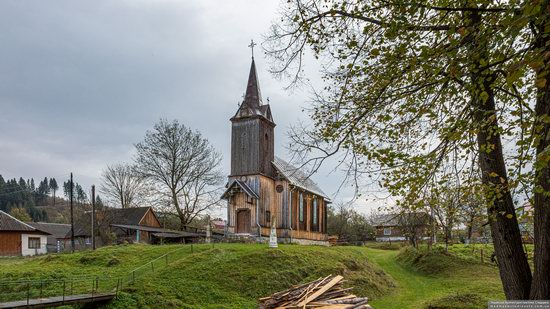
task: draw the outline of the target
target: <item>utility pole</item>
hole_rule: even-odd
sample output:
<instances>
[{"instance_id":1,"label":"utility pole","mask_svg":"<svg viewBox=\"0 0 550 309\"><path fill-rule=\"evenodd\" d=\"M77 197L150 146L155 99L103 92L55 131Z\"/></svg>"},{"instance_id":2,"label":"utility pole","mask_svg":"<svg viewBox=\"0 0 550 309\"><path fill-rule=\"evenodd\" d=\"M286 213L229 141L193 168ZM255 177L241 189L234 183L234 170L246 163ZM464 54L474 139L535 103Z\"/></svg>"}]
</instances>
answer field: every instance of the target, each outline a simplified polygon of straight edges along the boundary
<instances>
[{"instance_id":1,"label":"utility pole","mask_svg":"<svg viewBox=\"0 0 550 309\"><path fill-rule=\"evenodd\" d=\"M71 247L73 254L75 250L74 231L74 223L73 204L73 190L74 186L73 181L73 174L71 171L70 176L70 207L71 227Z\"/></svg>"},{"instance_id":2,"label":"utility pole","mask_svg":"<svg viewBox=\"0 0 550 309\"><path fill-rule=\"evenodd\" d=\"M96 249L96 245L95 236L96 236L95 229L95 185L92 185L92 220L91 224L92 230L92 249L94 250Z\"/></svg>"}]
</instances>

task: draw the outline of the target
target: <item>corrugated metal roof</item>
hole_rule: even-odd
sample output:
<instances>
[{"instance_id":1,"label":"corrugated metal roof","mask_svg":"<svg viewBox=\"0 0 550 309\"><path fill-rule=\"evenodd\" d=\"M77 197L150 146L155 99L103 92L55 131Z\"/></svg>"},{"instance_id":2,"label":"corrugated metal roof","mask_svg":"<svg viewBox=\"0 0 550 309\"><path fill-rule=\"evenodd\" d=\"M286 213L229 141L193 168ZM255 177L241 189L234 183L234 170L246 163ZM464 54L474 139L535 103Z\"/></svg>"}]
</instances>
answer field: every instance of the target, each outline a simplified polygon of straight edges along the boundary
<instances>
[{"instance_id":1,"label":"corrugated metal roof","mask_svg":"<svg viewBox=\"0 0 550 309\"><path fill-rule=\"evenodd\" d=\"M10 231L33 232L41 232L47 234L49 233L45 232L44 232L37 229L19 220L4 212L0 210L0 231Z\"/></svg>"},{"instance_id":2,"label":"corrugated metal roof","mask_svg":"<svg viewBox=\"0 0 550 309\"><path fill-rule=\"evenodd\" d=\"M275 157L275 160L272 162L277 171L293 185L310 192L323 197L328 201L331 201L327 194L323 192L321 188L313 181L312 181L308 175L299 169L287 162L278 157Z\"/></svg>"}]
</instances>

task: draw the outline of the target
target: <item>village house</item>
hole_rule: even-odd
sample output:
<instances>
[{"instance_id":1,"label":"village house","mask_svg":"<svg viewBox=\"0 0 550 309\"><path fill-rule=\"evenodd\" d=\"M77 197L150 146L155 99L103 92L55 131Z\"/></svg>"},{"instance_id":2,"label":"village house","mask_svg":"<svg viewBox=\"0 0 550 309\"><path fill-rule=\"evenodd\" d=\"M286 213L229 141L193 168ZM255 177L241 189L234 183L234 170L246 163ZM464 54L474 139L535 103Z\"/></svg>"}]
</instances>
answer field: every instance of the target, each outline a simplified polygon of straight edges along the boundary
<instances>
[{"instance_id":1,"label":"village house","mask_svg":"<svg viewBox=\"0 0 550 309\"><path fill-rule=\"evenodd\" d=\"M70 248L71 236L71 225L69 224L52 223L40 222L28 222L27 224L39 230L49 233L47 237L47 252L62 252Z\"/></svg>"},{"instance_id":2,"label":"village house","mask_svg":"<svg viewBox=\"0 0 550 309\"><path fill-rule=\"evenodd\" d=\"M232 124L231 139L231 169L227 186L222 198L227 200L227 229L229 233L256 237L269 236L271 227L276 226L279 241L290 242L327 244L327 206L330 202L329 197L305 173L274 155L274 129L276 125L272 116L270 105L263 103L258 81L254 59L252 59L245 96L236 113L230 120Z\"/></svg>"},{"instance_id":3,"label":"village house","mask_svg":"<svg viewBox=\"0 0 550 309\"><path fill-rule=\"evenodd\" d=\"M396 214L382 214L373 218L372 224L375 229L375 238L377 242L394 242L407 241L412 237L419 240L428 240L431 238L430 233L432 220L428 214L419 212L414 213ZM435 242L435 236L433 241Z\"/></svg>"},{"instance_id":4,"label":"village house","mask_svg":"<svg viewBox=\"0 0 550 309\"><path fill-rule=\"evenodd\" d=\"M38 229L23 222L0 210L0 256L29 256L47 253L47 237L49 233Z\"/></svg>"}]
</instances>

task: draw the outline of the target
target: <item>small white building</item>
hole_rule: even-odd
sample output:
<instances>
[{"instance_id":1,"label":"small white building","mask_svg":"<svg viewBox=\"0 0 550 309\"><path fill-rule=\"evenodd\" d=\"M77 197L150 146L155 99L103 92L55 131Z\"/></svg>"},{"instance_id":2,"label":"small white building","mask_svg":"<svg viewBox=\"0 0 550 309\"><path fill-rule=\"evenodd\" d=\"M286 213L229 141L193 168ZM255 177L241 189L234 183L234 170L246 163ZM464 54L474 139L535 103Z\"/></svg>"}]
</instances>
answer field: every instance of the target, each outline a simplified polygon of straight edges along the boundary
<instances>
[{"instance_id":1,"label":"small white building","mask_svg":"<svg viewBox=\"0 0 550 309\"><path fill-rule=\"evenodd\" d=\"M47 253L47 237L49 233L43 231L35 228L23 222L0 210L0 256L29 256Z\"/></svg>"}]
</instances>

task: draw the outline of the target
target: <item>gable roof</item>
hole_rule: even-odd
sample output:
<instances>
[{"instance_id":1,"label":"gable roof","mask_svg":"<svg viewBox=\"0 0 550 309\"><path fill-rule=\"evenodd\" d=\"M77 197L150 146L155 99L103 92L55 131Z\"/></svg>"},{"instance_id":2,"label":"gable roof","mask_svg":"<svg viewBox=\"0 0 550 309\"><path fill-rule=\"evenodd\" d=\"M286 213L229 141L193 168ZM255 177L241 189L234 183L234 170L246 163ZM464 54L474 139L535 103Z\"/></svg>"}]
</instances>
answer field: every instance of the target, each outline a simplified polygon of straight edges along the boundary
<instances>
[{"instance_id":1,"label":"gable roof","mask_svg":"<svg viewBox=\"0 0 550 309\"><path fill-rule=\"evenodd\" d=\"M274 158L273 165L280 175L285 178L293 185L302 189L323 197L329 202L331 201L327 194L323 192L321 188L304 172L278 157Z\"/></svg>"},{"instance_id":2,"label":"gable roof","mask_svg":"<svg viewBox=\"0 0 550 309\"><path fill-rule=\"evenodd\" d=\"M259 199L259 195L251 188L246 184L248 183L235 179L228 186L226 190L222 195L221 197L222 199L226 199L230 196L237 192L241 191L253 198Z\"/></svg>"},{"instance_id":3,"label":"gable roof","mask_svg":"<svg viewBox=\"0 0 550 309\"><path fill-rule=\"evenodd\" d=\"M411 220L416 220L417 224L418 223L428 224L431 217L428 213L422 212L409 212L411 213L386 214L382 214L378 215L372 219L372 225L375 226L385 227L398 226L403 222L411 222Z\"/></svg>"},{"instance_id":4,"label":"gable roof","mask_svg":"<svg viewBox=\"0 0 550 309\"><path fill-rule=\"evenodd\" d=\"M372 220L372 225L375 226L395 226L399 225L398 222L398 214L382 214L375 216Z\"/></svg>"},{"instance_id":5,"label":"gable roof","mask_svg":"<svg viewBox=\"0 0 550 309\"><path fill-rule=\"evenodd\" d=\"M71 225L69 224L49 223L43 222L29 222L28 224L36 229L47 232L57 239L70 238L70 235Z\"/></svg>"},{"instance_id":6,"label":"gable roof","mask_svg":"<svg viewBox=\"0 0 550 309\"><path fill-rule=\"evenodd\" d=\"M0 210L0 231L9 231L32 232L40 232L45 234L49 234L48 233L37 229L27 224Z\"/></svg>"},{"instance_id":7,"label":"gable roof","mask_svg":"<svg viewBox=\"0 0 550 309\"><path fill-rule=\"evenodd\" d=\"M143 218L152 207L131 207L129 208L109 208L107 211L107 215L109 216L109 220L113 223L117 224L132 225L139 225Z\"/></svg>"}]
</instances>

